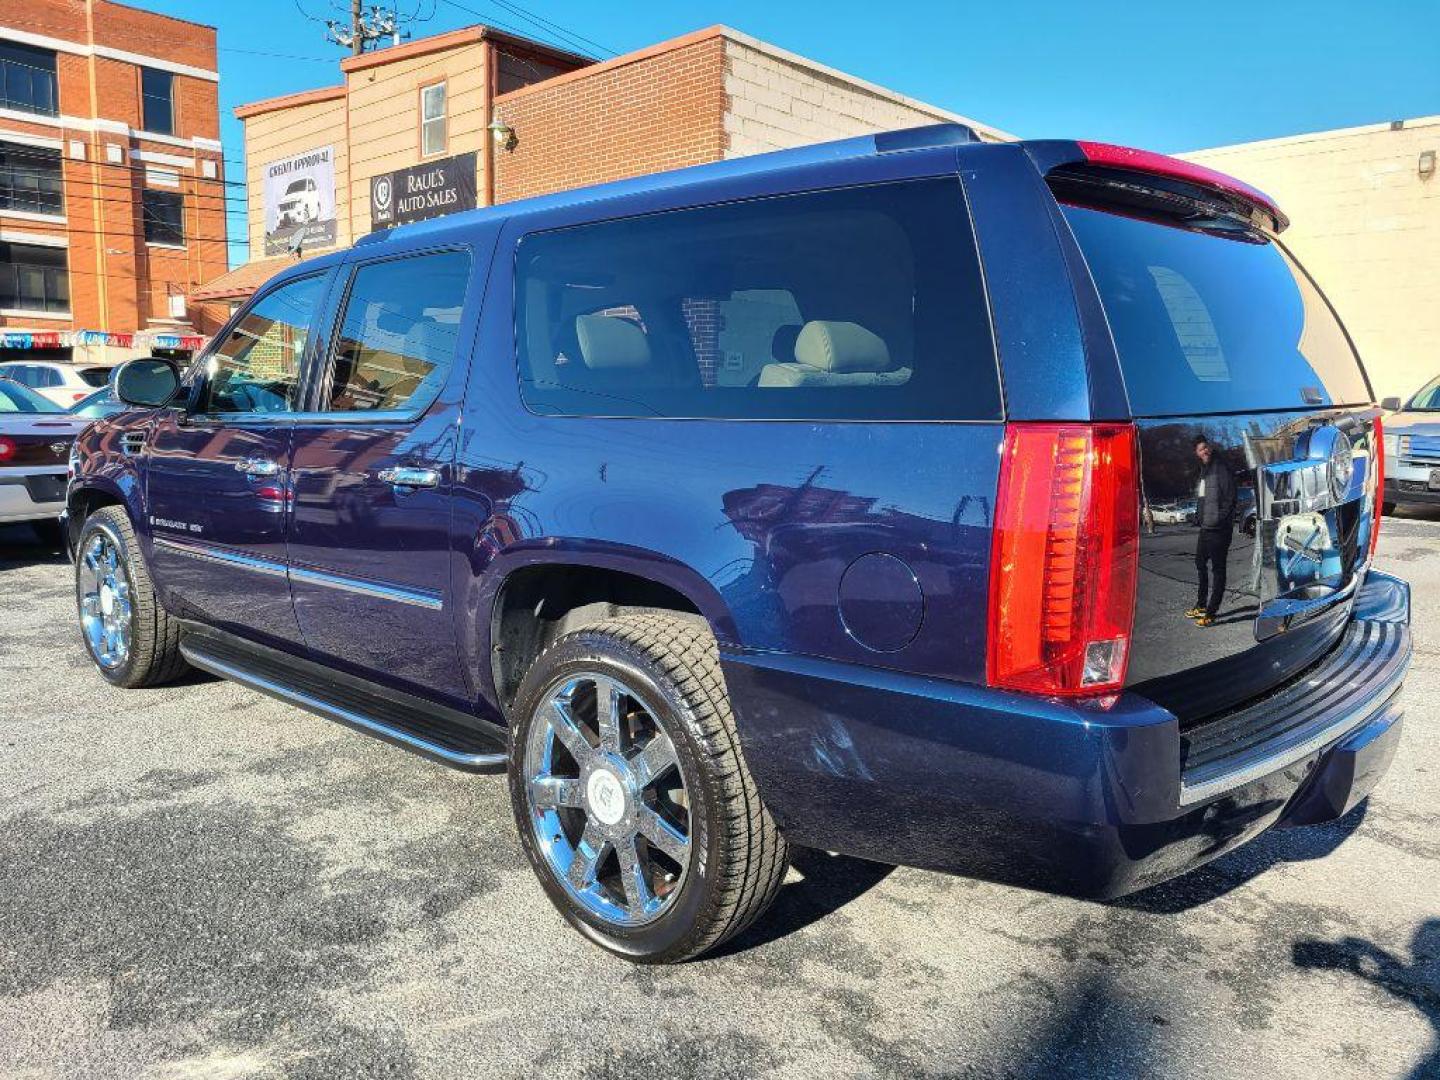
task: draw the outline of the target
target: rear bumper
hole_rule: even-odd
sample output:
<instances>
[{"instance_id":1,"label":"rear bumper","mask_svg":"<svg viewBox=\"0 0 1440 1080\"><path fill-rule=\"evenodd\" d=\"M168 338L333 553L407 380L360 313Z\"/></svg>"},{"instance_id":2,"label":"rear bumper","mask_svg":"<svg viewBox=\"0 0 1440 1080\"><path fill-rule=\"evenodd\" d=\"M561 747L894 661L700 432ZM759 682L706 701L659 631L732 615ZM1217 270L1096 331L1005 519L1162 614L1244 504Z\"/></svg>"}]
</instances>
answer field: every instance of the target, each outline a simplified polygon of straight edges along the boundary
<instances>
[{"instance_id":1,"label":"rear bumper","mask_svg":"<svg viewBox=\"0 0 1440 1080\"><path fill-rule=\"evenodd\" d=\"M53 476L64 477L64 469L57 470L29 469L24 472L10 471L0 477L0 523L24 522L57 517L64 509L63 493L58 501L45 497L48 491L40 486L52 481ZM41 493L41 498L36 498L37 493Z\"/></svg>"},{"instance_id":2,"label":"rear bumper","mask_svg":"<svg viewBox=\"0 0 1440 1080\"><path fill-rule=\"evenodd\" d=\"M1340 817L1370 793L1392 759L1401 728L1399 692L1410 657L1408 586L1374 572L1356 597L1353 621L1342 643L1294 684L1248 711L1182 732L1175 716L1135 694L1122 694L1109 706L1064 703L823 661L730 653L722 657L749 765L776 820L792 842L882 861L959 873L1053 891L1103 898L1123 895L1193 869L1277 825L1308 824Z\"/></svg>"}]
</instances>

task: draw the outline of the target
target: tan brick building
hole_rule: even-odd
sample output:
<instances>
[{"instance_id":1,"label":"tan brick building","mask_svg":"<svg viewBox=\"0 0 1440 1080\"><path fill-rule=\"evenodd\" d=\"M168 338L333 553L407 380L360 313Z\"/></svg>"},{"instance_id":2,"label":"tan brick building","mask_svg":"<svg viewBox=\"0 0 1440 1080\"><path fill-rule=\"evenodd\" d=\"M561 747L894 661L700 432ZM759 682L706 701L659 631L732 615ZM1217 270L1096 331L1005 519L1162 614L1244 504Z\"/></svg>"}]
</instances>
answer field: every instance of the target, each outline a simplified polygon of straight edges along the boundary
<instances>
[{"instance_id":1,"label":"tan brick building","mask_svg":"<svg viewBox=\"0 0 1440 1080\"><path fill-rule=\"evenodd\" d=\"M1293 222L1283 238L1319 282L1354 338L1379 396L1408 396L1440 373L1440 174L1440 115L1195 151L1182 156L1236 176L1276 197Z\"/></svg>"},{"instance_id":2,"label":"tan brick building","mask_svg":"<svg viewBox=\"0 0 1440 1080\"><path fill-rule=\"evenodd\" d=\"M299 226L279 221L279 204L307 196L310 174L319 178L319 205L327 212L325 187L333 173L334 228L313 229L302 246L302 256L348 244L373 228L372 195L378 177L456 158L469 175L463 205L487 205L567 188L881 130L949 121L971 124L984 138L1009 139L1005 133L850 76L720 25L599 63L479 25L341 61L342 84L241 106L236 113L244 122L251 262L207 285L199 295L232 301L243 298L295 255L276 248Z\"/></svg>"},{"instance_id":3,"label":"tan brick building","mask_svg":"<svg viewBox=\"0 0 1440 1080\"><path fill-rule=\"evenodd\" d=\"M223 161L220 141L215 29L102 0L26 0L0 6L0 208L0 359L37 358L108 364L157 347L194 347L195 337L212 331L224 309L208 310L191 303L195 288L227 266Z\"/></svg>"}]
</instances>

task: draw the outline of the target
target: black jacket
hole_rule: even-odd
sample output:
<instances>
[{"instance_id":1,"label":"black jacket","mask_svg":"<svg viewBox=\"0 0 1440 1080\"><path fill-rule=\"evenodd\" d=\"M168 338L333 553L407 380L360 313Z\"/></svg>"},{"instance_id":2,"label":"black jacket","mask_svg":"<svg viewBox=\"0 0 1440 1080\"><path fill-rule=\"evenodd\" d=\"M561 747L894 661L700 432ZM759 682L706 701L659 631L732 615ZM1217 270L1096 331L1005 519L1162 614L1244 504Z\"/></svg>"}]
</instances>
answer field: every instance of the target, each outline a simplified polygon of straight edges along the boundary
<instances>
[{"instance_id":1,"label":"black jacket","mask_svg":"<svg viewBox=\"0 0 1440 1080\"><path fill-rule=\"evenodd\" d=\"M1210 463L1202 469L1201 478L1204 485L1204 491L1199 503L1198 516L1200 527L1208 529L1229 529L1233 524L1236 508L1236 486L1233 474L1217 452L1212 457Z\"/></svg>"}]
</instances>

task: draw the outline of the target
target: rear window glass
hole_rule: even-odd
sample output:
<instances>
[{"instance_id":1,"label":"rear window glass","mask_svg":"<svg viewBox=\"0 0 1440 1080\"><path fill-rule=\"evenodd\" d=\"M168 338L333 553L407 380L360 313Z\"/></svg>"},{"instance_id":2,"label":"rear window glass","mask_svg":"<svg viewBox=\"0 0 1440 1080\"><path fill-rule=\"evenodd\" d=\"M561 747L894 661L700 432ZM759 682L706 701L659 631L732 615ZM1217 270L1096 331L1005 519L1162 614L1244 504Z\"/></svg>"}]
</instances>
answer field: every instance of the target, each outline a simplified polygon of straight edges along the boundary
<instances>
[{"instance_id":1,"label":"rear window glass","mask_svg":"<svg viewBox=\"0 0 1440 1080\"><path fill-rule=\"evenodd\" d=\"M533 412L570 415L760 419L995 420L1001 416L1000 392L976 255L957 181L949 178L779 197L598 223L532 235L521 243L517 263L517 327L522 397Z\"/></svg>"},{"instance_id":2,"label":"rear window glass","mask_svg":"<svg viewBox=\"0 0 1440 1080\"><path fill-rule=\"evenodd\" d=\"M106 385L111 372L111 368L101 367L81 368L78 373L85 384L94 387L102 387Z\"/></svg>"},{"instance_id":3,"label":"rear window glass","mask_svg":"<svg viewBox=\"0 0 1440 1080\"><path fill-rule=\"evenodd\" d=\"M1371 400L1361 368L1338 322L1319 292L1278 243L1203 232L1070 205L1063 207L1099 290L1119 354L1132 412L1144 416L1186 415L1365 403Z\"/></svg>"}]
</instances>

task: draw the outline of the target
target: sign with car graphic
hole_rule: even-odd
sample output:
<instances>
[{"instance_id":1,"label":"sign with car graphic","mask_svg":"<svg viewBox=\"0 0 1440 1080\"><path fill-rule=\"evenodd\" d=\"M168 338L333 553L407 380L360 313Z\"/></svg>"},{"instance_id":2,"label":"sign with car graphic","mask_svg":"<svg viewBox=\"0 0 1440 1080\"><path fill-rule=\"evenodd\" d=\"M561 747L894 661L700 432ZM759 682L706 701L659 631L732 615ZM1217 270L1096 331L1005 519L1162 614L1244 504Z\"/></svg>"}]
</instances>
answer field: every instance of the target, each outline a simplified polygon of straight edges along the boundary
<instances>
[{"instance_id":1,"label":"sign with car graphic","mask_svg":"<svg viewBox=\"0 0 1440 1080\"><path fill-rule=\"evenodd\" d=\"M327 146L268 163L264 168L265 255L270 256L294 251L298 242L303 249L329 248L337 243L337 229L333 147Z\"/></svg>"}]
</instances>

